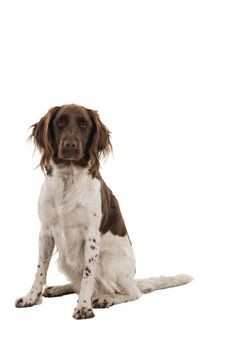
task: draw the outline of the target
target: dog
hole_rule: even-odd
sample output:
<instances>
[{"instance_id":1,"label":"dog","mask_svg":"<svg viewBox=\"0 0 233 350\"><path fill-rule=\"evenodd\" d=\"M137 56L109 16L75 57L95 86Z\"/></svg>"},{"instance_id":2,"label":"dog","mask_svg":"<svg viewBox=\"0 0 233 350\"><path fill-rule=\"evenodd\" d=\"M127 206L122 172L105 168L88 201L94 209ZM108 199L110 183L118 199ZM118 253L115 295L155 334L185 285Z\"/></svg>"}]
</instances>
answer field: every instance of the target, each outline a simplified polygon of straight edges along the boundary
<instances>
[{"instance_id":1,"label":"dog","mask_svg":"<svg viewBox=\"0 0 233 350\"><path fill-rule=\"evenodd\" d=\"M187 275L179 275L172 277L166 277L135 279L135 258L124 220L117 200L100 175L100 160L102 156L106 156L112 149L109 130L101 121L97 111L73 104L51 108L41 120L32 126L32 132L29 138L33 140L41 155L40 165L45 174L45 180L41 190L39 201L38 210L41 226L39 241L39 257L35 279L31 288L27 295L16 300L15 306L20 308L33 306L42 302L42 297L55 297L77 292L79 299L73 313L74 319L85 319L94 317L93 308L107 308L113 305L138 299L142 294L165 288L179 286L189 282L193 279ZM46 276L50 260L56 245L59 255L58 262L59 268L66 276L71 283L61 286L46 287Z\"/></svg>"}]
</instances>

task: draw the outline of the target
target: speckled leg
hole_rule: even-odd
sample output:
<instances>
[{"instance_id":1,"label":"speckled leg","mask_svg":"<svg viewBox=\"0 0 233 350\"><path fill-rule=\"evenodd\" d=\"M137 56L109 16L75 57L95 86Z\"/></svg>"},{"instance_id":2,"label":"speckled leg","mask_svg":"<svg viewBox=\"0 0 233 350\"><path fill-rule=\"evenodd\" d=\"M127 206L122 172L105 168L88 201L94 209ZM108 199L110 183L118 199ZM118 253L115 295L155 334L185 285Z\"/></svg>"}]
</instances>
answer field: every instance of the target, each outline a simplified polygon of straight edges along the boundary
<instances>
[{"instance_id":1,"label":"speckled leg","mask_svg":"<svg viewBox=\"0 0 233 350\"><path fill-rule=\"evenodd\" d=\"M94 233L90 230L89 235L88 233L85 241L84 260L84 267L83 276L81 284L81 287L79 295L78 305L74 310L73 317L76 319L82 319L95 317L92 308L92 303L91 299L93 294L94 288L95 279L96 271L96 267L99 254L100 236L99 232Z\"/></svg>"},{"instance_id":2,"label":"speckled leg","mask_svg":"<svg viewBox=\"0 0 233 350\"><path fill-rule=\"evenodd\" d=\"M53 252L54 246L54 241L52 237L45 235L46 236L40 235L39 244L39 256L36 274L35 279L31 288L26 296L16 299L15 306L19 308L28 307L38 304L42 303L42 289L46 282L46 277L49 264Z\"/></svg>"}]
</instances>

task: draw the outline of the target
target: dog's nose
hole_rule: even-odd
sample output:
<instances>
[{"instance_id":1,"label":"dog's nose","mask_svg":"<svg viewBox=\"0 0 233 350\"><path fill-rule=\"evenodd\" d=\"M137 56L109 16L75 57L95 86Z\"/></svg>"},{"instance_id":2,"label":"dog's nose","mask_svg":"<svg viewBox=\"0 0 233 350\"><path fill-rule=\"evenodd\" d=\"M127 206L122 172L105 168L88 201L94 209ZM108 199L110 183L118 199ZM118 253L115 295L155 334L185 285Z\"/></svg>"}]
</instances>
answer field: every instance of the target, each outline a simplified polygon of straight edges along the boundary
<instances>
[{"instance_id":1,"label":"dog's nose","mask_svg":"<svg viewBox=\"0 0 233 350\"><path fill-rule=\"evenodd\" d=\"M65 139L63 142L63 149L67 151L76 151L78 148L78 142L77 140L73 138L68 138L70 139Z\"/></svg>"}]
</instances>

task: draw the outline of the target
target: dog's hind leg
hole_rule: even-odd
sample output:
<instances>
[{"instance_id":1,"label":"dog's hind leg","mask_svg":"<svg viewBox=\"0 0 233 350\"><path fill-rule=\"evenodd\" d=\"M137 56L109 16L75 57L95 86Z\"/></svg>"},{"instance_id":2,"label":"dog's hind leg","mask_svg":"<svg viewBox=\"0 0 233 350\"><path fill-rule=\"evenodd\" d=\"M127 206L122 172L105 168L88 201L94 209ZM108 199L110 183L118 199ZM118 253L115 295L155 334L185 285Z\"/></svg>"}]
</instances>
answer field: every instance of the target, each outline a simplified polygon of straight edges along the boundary
<instances>
[{"instance_id":1,"label":"dog's hind leg","mask_svg":"<svg viewBox=\"0 0 233 350\"><path fill-rule=\"evenodd\" d=\"M138 299L138 296L134 295L122 294L116 294L110 295L106 294L98 297L94 297L92 300L92 307L95 308L108 308L114 305L131 301Z\"/></svg>"},{"instance_id":2,"label":"dog's hind leg","mask_svg":"<svg viewBox=\"0 0 233 350\"><path fill-rule=\"evenodd\" d=\"M96 297L92 298L92 307L95 308L107 308L114 305L127 302L136 300L141 297L142 294L136 285L134 279L125 278L121 278L121 287L123 291L122 293L108 294L101 295Z\"/></svg>"},{"instance_id":3,"label":"dog's hind leg","mask_svg":"<svg viewBox=\"0 0 233 350\"><path fill-rule=\"evenodd\" d=\"M73 284L69 283L69 284L57 286L51 286L45 287L45 288L42 295L45 297L57 297L69 294L76 293L76 292L74 289L74 288Z\"/></svg>"}]
</instances>

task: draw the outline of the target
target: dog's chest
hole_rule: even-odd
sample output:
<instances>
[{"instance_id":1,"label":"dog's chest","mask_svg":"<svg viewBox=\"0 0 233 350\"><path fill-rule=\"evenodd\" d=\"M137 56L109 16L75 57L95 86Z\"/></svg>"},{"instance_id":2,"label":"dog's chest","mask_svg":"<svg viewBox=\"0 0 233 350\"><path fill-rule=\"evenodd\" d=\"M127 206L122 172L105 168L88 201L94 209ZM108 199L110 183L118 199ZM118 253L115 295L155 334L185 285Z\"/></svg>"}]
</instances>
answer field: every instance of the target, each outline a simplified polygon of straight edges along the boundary
<instances>
[{"instance_id":1,"label":"dog's chest","mask_svg":"<svg viewBox=\"0 0 233 350\"><path fill-rule=\"evenodd\" d=\"M62 176L55 176L47 179L43 186L39 203L39 213L42 224L45 230L49 230L49 233L53 235L57 247L61 255L66 258L68 263L81 258L83 254L83 247L85 236L91 230L98 230L100 225L101 215L101 206L100 183L97 179L93 179L83 170L82 172L69 174Z\"/></svg>"}]
</instances>

